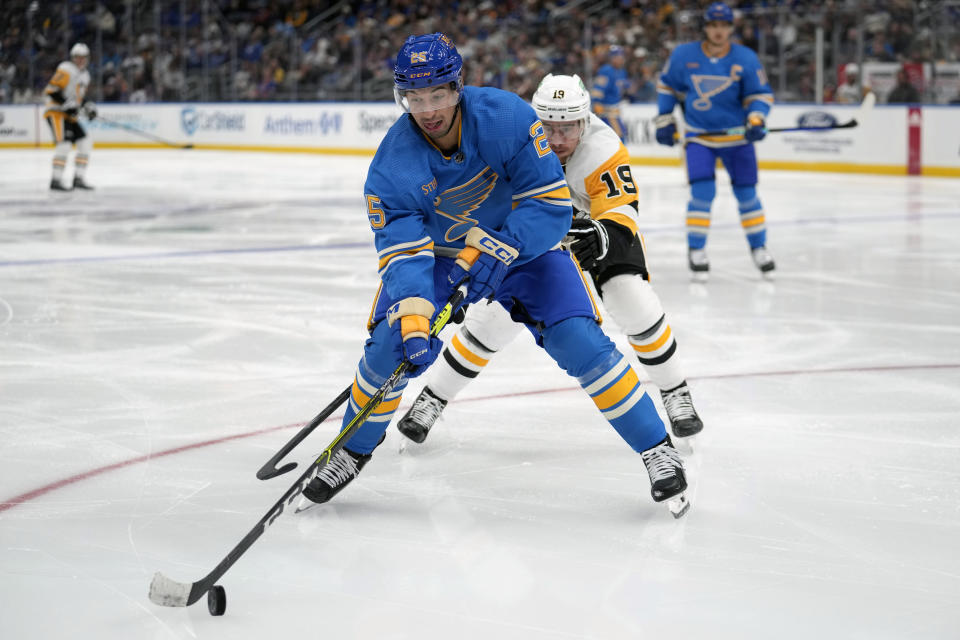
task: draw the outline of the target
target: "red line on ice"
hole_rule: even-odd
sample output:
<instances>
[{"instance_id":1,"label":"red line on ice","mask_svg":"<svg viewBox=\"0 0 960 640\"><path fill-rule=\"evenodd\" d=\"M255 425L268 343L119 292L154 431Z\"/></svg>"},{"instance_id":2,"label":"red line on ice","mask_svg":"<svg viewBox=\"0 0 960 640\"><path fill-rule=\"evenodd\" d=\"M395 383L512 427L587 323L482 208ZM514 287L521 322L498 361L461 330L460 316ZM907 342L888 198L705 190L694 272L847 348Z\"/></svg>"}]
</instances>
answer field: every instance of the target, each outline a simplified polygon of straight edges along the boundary
<instances>
[{"instance_id":1,"label":"red line on ice","mask_svg":"<svg viewBox=\"0 0 960 640\"><path fill-rule=\"evenodd\" d=\"M296 423L271 427L194 443L140 456L73 475L0 502L0 513L59 489L99 475L154 459L280 430L302 426L306 423ZM689 380L723 379L745 377L758 377L842 373L884 372L906 370L948 369L960 367L960 364L931 364L927 365L900 365L856 367L825 369L730 373L690 377ZM493 399L578 391L579 387L569 387L498 394L452 401L453 403L487 401ZM331 416L327 421L343 418L342 414L335 416Z\"/></svg>"}]
</instances>

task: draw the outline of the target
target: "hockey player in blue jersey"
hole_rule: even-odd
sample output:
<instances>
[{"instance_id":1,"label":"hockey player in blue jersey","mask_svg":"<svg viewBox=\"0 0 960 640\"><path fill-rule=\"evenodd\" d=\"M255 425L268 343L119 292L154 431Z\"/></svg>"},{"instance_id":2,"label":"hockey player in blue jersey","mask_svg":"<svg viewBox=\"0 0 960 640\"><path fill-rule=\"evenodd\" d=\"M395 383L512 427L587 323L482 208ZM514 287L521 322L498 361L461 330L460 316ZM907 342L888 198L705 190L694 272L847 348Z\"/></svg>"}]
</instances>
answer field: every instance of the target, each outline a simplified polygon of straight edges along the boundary
<instances>
[{"instance_id":1,"label":"hockey player in blue jersey","mask_svg":"<svg viewBox=\"0 0 960 640\"><path fill-rule=\"evenodd\" d=\"M600 67L597 71L591 91L591 100L594 113L613 130L624 143L627 139L628 131L620 115L620 105L629 87L630 82L625 67L625 54L621 47L614 45L608 50L608 62Z\"/></svg>"},{"instance_id":2,"label":"hockey player in blue jersey","mask_svg":"<svg viewBox=\"0 0 960 640\"><path fill-rule=\"evenodd\" d=\"M488 298L504 306L533 333L538 343L588 394L619 435L642 456L651 479L651 495L655 501L668 501L676 516L687 509L683 463L631 365L598 326L594 304L569 253L559 247L571 224L571 199L560 162L550 148L543 126L530 106L514 94L491 88L463 87L461 57L447 36L436 33L408 38L398 54L395 69L395 97L406 113L388 131L371 163L365 186L366 209L379 257L380 285L369 321L370 335L357 368L342 426L346 426L402 360L411 363L410 377L421 374L439 355L443 343L428 333L433 318L458 283L466 279L468 304ZM404 378L302 492L307 501L326 502L356 478L384 436L407 382Z\"/></svg>"},{"instance_id":3,"label":"hockey player in blue jersey","mask_svg":"<svg viewBox=\"0 0 960 640\"><path fill-rule=\"evenodd\" d=\"M708 7L703 17L705 36L704 41L682 44L674 49L662 72L658 86L658 115L655 120L657 142L671 147L675 142L677 131L673 110L677 102L681 105L686 128L685 151L691 198L687 207L687 229L689 266L697 280L705 280L710 268L705 249L710 223L711 204L715 196L715 167L718 156L730 176L740 215L740 221L747 238L754 263L763 274L770 276L776 265L766 246L765 215L756 191L757 177L757 161L754 144L766 136L765 121L773 103L773 95L760 61L751 49L730 42L733 29L733 13L725 3L715 2ZM728 135L703 135L704 132L729 131Z\"/></svg>"}]
</instances>

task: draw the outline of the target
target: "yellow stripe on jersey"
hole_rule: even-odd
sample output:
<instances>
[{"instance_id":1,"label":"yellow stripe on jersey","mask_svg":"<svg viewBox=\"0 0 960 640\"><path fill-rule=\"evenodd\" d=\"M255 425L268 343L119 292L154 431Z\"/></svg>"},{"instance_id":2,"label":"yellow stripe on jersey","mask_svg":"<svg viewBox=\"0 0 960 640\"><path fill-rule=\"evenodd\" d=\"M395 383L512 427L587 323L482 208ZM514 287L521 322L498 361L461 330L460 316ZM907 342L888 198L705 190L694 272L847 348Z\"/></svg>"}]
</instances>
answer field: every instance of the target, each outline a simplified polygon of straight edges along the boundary
<instances>
[{"instance_id":1,"label":"yellow stripe on jersey","mask_svg":"<svg viewBox=\"0 0 960 640\"><path fill-rule=\"evenodd\" d=\"M533 196L533 197L543 199L553 199L562 200L564 199L569 200L571 197L569 189L565 184L563 187Z\"/></svg>"},{"instance_id":2,"label":"yellow stripe on jersey","mask_svg":"<svg viewBox=\"0 0 960 640\"><path fill-rule=\"evenodd\" d=\"M627 228L636 234L637 228L637 223L632 217L618 211L608 211L596 217L599 220L610 220Z\"/></svg>"},{"instance_id":3,"label":"yellow stripe on jersey","mask_svg":"<svg viewBox=\"0 0 960 640\"><path fill-rule=\"evenodd\" d=\"M432 239L427 236L415 241L394 245L379 252L379 263L378 267L381 278L392 261L400 259L400 260L427 254L433 256L434 243Z\"/></svg>"},{"instance_id":4,"label":"yellow stripe on jersey","mask_svg":"<svg viewBox=\"0 0 960 640\"><path fill-rule=\"evenodd\" d=\"M636 220L625 213L615 213L610 210L620 207L629 207L635 211L637 200L637 189L630 172L630 158L626 148L621 142L615 153L584 179L584 186L590 200L591 218L600 219L606 217L627 227L632 233L636 233L638 229Z\"/></svg>"},{"instance_id":5,"label":"yellow stripe on jersey","mask_svg":"<svg viewBox=\"0 0 960 640\"><path fill-rule=\"evenodd\" d=\"M48 85L56 87L61 90L66 89L70 79L70 74L66 71L58 68L54 75L49 82ZM46 93L48 94L53 93L48 86Z\"/></svg>"},{"instance_id":6,"label":"yellow stripe on jersey","mask_svg":"<svg viewBox=\"0 0 960 640\"><path fill-rule=\"evenodd\" d=\"M513 195L512 200L517 201L532 197L541 196L548 193L556 191L562 196L569 197L569 190L565 180L560 180L550 184L537 187L528 191Z\"/></svg>"},{"instance_id":7,"label":"yellow stripe on jersey","mask_svg":"<svg viewBox=\"0 0 960 640\"><path fill-rule=\"evenodd\" d=\"M572 197L565 181L558 181L520 194L515 194L512 198L512 208L516 208L522 200L529 198L537 199L552 205L566 207L572 206Z\"/></svg>"},{"instance_id":8,"label":"yellow stripe on jersey","mask_svg":"<svg viewBox=\"0 0 960 640\"><path fill-rule=\"evenodd\" d=\"M378 285L376 293L374 297L369 316L368 315L367 326L368 331L372 331L374 326L373 319L379 300L382 291L383 285L382 280Z\"/></svg>"},{"instance_id":9,"label":"yellow stripe on jersey","mask_svg":"<svg viewBox=\"0 0 960 640\"><path fill-rule=\"evenodd\" d=\"M775 100L773 94L768 94L764 93L762 94L752 94L745 97L742 102L742 106L745 108L754 101L760 101L768 104L773 105Z\"/></svg>"}]
</instances>

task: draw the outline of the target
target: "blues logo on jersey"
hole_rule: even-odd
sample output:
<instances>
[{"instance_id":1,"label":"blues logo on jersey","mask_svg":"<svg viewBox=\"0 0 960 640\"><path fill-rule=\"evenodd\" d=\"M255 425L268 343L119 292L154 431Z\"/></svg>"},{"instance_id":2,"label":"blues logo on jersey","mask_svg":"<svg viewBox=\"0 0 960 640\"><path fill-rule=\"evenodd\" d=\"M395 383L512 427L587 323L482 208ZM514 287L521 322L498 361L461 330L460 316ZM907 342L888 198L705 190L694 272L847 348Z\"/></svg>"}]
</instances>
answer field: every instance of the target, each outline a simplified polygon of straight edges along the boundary
<instances>
[{"instance_id":1,"label":"blues logo on jersey","mask_svg":"<svg viewBox=\"0 0 960 640\"><path fill-rule=\"evenodd\" d=\"M570 194L558 159L549 148L543 129L532 108L516 95L496 89L467 86L461 95L460 148L449 156L436 147L409 116L402 116L390 129L371 164L365 187L367 210L378 251L380 276L392 300L412 296L432 299L433 292L424 290L432 281L434 255L453 255L464 246L464 238L473 225L500 232L523 248L515 263L521 264L556 246L567 232L572 214Z\"/></svg>"},{"instance_id":2,"label":"blues logo on jersey","mask_svg":"<svg viewBox=\"0 0 960 640\"><path fill-rule=\"evenodd\" d=\"M681 44L673 51L661 74L658 86L658 105L660 113L669 113L678 101L684 105L684 118L689 132L720 130L742 126L748 114L755 111L766 118L773 103L773 94L759 60L754 52L745 46L733 44L727 54L718 58L708 56L699 42ZM702 142L711 146L726 146L746 143L741 135L725 139L697 138Z\"/></svg>"}]
</instances>

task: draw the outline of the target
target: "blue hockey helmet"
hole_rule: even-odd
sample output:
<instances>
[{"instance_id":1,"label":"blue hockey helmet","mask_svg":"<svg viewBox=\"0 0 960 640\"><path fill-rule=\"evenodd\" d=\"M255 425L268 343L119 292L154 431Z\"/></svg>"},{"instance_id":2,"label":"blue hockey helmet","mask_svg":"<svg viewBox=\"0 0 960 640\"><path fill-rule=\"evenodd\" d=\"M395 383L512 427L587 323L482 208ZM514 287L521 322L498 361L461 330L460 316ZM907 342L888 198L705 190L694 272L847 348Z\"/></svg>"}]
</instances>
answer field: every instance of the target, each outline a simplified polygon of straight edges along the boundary
<instances>
[{"instance_id":1,"label":"blue hockey helmet","mask_svg":"<svg viewBox=\"0 0 960 640\"><path fill-rule=\"evenodd\" d=\"M397 103L408 113L411 109L404 97L406 91L440 86L451 82L455 84L456 104L463 86L462 73L463 60L451 40L445 34L437 33L409 37L399 51L394 70L394 92Z\"/></svg>"},{"instance_id":2,"label":"blue hockey helmet","mask_svg":"<svg viewBox=\"0 0 960 640\"><path fill-rule=\"evenodd\" d=\"M733 23L734 21L733 13L729 6L722 2L714 2L708 6L703 16L704 25L705 24L715 21Z\"/></svg>"},{"instance_id":3,"label":"blue hockey helmet","mask_svg":"<svg viewBox=\"0 0 960 640\"><path fill-rule=\"evenodd\" d=\"M394 71L395 85L399 90L419 89L449 82L462 83L462 58L450 39L442 33L437 33L409 37L398 53Z\"/></svg>"}]
</instances>

